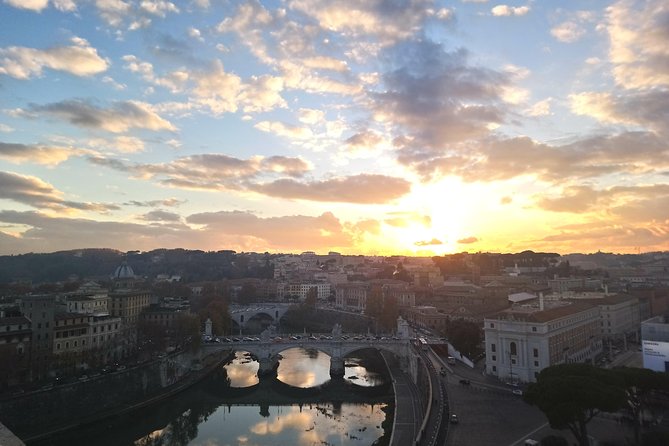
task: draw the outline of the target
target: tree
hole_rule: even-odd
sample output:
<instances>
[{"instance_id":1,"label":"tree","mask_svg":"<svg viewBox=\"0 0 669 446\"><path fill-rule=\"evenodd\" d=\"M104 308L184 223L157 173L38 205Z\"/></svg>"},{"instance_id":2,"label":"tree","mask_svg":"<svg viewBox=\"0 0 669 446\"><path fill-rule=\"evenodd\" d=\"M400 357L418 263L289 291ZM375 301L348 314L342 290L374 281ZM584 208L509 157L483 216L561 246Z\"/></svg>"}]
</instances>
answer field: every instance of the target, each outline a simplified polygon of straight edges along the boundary
<instances>
[{"instance_id":1,"label":"tree","mask_svg":"<svg viewBox=\"0 0 669 446\"><path fill-rule=\"evenodd\" d=\"M654 391L669 391L669 376L663 373L641 368L618 367L612 370L622 379L626 396L626 406L630 413L633 419L635 442L639 444L641 434L640 429L642 422L641 418L644 411L649 408L651 396Z\"/></svg>"},{"instance_id":2,"label":"tree","mask_svg":"<svg viewBox=\"0 0 669 446\"><path fill-rule=\"evenodd\" d=\"M316 307L316 306L318 291L317 287L311 287L308 291L304 302L304 306L312 309Z\"/></svg>"},{"instance_id":3,"label":"tree","mask_svg":"<svg viewBox=\"0 0 669 446\"><path fill-rule=\"evenodd\" d=\"M381 286L377 285L373 285L368 295L365 306L365 314L374 320L375 324L377 324L381 315L383 311L383 299Z\"/></svg>"},{"instance_id":4,"label":"tree","mask_svg":"<svg viewBox=\"0 0 669 446\"><path fill-rule=\"evenodd\" d=\"M244 304L248 304L254 302L256 297L256 289L254 285L250 283L244 283L241 288L238 295L240 303Z\"/></svg>"},{"instance_id":5,"label":"tree","mask_svg":"<svg viewBox=\"0 0 669 446\"><path fill-rule=\"evenodd\" d=\"M609 370L597 368L588 364L578 364L564 364L548 367L540 372L536 383L530 384L524 396L525 402L536 406L546 415L552 428L557 429L569 429L577 440L580 446L588 446L587 423L600 412L615 412L625 405L625 395L622 381L619 376Z\"/></svg>"},{"instance_id":6,"label":"tree","mask_svg":"<svg viewBox=\"0 0 669 446\"><path fill-rule=\"evenodd\" d=\"M480 326L473 322L462 320L455 320L450 321L446 329L446 334L450 342L455 349L469 357L472 356L480 344L482 338Z\"/></svg>"},{"instance_id":7,"label":"tree","mask_svg":"<svg viewBox=\"0 0 669 446\"><path fill-rule=\"evenodd\" d=\"M396 298L391 296L384 299L382 313L380 319L381 326L384 331L388 332L392 331L396 328L397 320L399 314L399 310Z\"/></svg>"}]
</instances>

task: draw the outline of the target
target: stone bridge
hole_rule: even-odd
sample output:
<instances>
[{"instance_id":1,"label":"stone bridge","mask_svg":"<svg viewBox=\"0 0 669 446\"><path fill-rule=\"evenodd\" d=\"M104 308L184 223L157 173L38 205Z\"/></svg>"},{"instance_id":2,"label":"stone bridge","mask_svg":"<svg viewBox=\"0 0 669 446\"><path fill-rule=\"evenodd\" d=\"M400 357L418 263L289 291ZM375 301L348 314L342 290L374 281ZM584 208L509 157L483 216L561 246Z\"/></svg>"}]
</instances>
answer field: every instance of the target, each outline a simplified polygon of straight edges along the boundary
<instances>
[{"instance_id":1,"label":"stone bridge","mask_svg":"<svg viewBox=\"0 0 669 446\"><path fill-rule=\"evenodd\" d=\"M281 358L280 353L285 350L296 347L321 351L330 356L330 377L344 376L344 358L354 352L362 349L371 348L392 353L399 358L403 370L407 371L411 370L410 358L414 356L411 351L410 339L393 338L381 339L369 338L362 335L349 335L347 339L332 337L332 339L320 339L326 336L324 335L299 338L298 339L264 340L256 341L250 340L226 343L208 343L203 346L206 353L210 352L227 350L248 352L259 361L258 375L262 376L274 373Z\"/></svg>"},{"instance_id":2,"label":"stone bridge","mask_svg":"<svg viewBox=\"0 0 669 446\"><path fill-rule=\"evenodd\" d=\"M237 326L240 328L244 328L248 321L255 316L264 315L269 316L275 325L285 314L291 305L290 304L270 303L258 303L251 305L230 305L229 310L231 319L236 322Z\"/></svg>"},{"instance_id":3,"label":"stone bridge","mask_svg":"<svg viewBox=\"0 0 669 446\"><path fill-rule=\"evenodd\" d=\"M272 329L266 330L261 334L261 338L245 338L239 341L215 343L208 343L202 346L206 355L220 351L246 351L252 354L259 363L258 377L275 373L281 357L280 353L285 350L296 347L317 350L327 354L330 358L330 377L338 377L343 376L345 371L344 358L354 352L362 349L371 348L392 353L399 358L402 370L410 374L414 379L417 375L417 357L412 350L408 324L402 318L398 318L398 324L396 336L390 337L373 337L369 335L343 334L340 326L336 325L330 334L303 336L293 336L286 338L276 336Z\"/></svg>"}]
</instances>

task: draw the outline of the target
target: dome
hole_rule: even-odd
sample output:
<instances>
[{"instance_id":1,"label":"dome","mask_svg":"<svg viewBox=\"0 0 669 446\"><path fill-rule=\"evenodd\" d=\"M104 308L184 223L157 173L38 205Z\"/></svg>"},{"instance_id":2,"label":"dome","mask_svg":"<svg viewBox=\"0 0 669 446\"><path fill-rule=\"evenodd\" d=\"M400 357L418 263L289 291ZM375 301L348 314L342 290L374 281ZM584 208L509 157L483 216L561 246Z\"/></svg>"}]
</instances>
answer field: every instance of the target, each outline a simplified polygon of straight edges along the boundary
<instances>
[{"instance_id":1,"label":"dome","mask_svg":"<svg viewBox=\"0 0 669 446\"><path fill-rule=\"evenodd\" d=\"M135 276L134 272L130 266L128 265L126 261L122 261L124 262L119 266L118 266L113 275L112 279L125 279L134 278Z\"/></svg>"}]
</instances>

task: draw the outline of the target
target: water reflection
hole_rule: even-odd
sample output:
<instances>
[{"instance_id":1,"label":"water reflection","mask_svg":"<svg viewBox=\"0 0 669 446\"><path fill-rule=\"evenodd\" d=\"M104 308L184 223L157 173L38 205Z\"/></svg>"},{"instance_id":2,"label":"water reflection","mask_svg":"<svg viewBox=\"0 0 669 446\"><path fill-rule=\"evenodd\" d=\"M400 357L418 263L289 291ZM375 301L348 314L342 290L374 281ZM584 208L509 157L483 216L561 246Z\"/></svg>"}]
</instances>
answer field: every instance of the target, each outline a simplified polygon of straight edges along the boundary
<instances>
[{"instance_id":1,"label":"water reflection","mask_svg":"<svg viewBox=\"0 0 669 446\"><path fill-rule=\"evenodd\" d=\"M257 375L259 367L258 362L252 359L250 353L238 351L232 361L224 366L226 370L229 381L231 387L239 388L248 387L258 384L259 381Z\"/></svg>"},{"instance_id":2,"label":"water reflection","mask_svg":"<svg viewBox=\"0 0 669 446\"><path fill-rule=\"evenodd\" d=\"M363 359L359 358L347 358L345 364L345 379L357 385L367 387L382 385L386 382L385 378L380 373L368 370L367 368L362 365Z\"/></svg>"},{"instance_id":3,"label":"water reflection","mask_svg":"<svg viewBox=\"0 0 669 446\"><path fill-rule=\"evenodd\" d=\"M221 408L200 425L198 437L191 441L189 445L253 445L262 446L281 445L310 446L314 445L329 446L354 444L370 445L383 435L382 424L386 416L384 411L386 404L373 405L344 403L336 407L331 404L323 404L303 406L272 406L268 417L261 417L258 406L234 406L232 410Z\"/></svg>"},{"instance_id":4,"label":"water reflection","mask_svg":"<svg viewBox=\"0 0 669 446\"><path fill-rule=\"evenodd\" d=\"M314 349L297 348L291 348L281 352L282 357L277 372L277 376L280 381L295 387L306 388L318 386L326 382L330 379L330 359L329 355Z\"/></svg>"}]
</instances>

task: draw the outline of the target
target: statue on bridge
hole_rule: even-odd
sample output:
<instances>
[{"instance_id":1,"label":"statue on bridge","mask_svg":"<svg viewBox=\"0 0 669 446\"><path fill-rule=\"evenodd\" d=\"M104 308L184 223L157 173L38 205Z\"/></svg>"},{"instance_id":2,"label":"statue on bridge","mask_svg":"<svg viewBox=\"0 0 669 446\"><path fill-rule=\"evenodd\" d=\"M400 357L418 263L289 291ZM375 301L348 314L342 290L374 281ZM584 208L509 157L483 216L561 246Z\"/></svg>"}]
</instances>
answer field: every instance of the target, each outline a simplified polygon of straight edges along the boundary
<instances>
[{"instance_id":1,"label":"statue on bridge","mask_svg":"<svg viewBox=\"0 0 669 446\"><path fill-rule=\"evenodd\" d=\"M332 335L334 340L340 340L342 335L342 329L341 324L337 323L336 323L333 328L332 331Z\"/></svg>"},{"instance_id":2,"label":"statue on bridge","mask_svg":"<svg viewBox=\"0 0 669 446\"><path fill-rule=\"evenodd\" d=\"M272 338L276 337L276 328L274 325L270 325L268 328L262 331L260 337L262 342L269 342Z\"/></svg>"}]
</instances>

